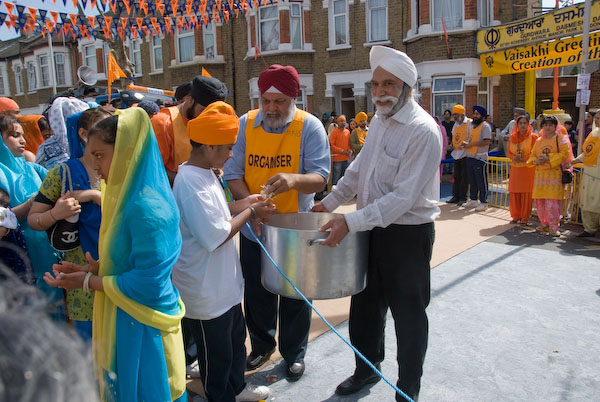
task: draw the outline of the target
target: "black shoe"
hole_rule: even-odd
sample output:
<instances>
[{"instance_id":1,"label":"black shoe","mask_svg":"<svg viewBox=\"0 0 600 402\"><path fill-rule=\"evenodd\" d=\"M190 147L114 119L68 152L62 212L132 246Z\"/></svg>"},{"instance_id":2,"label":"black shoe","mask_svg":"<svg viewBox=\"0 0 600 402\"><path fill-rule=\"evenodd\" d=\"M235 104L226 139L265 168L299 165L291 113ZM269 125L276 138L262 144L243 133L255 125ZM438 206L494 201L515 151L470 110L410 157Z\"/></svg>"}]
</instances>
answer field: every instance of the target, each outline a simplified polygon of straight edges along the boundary
<instances>
[{"instance_id":1,"label":"black shoe","mask_svg":"<svg viewBox=\"0 0 600 402\"><path fill-rule=\"evenodd\" d=\"M273 349L263 354L256 354L253 350L247 358L246 365L246 371L250 371L254 370L258 368L264 364L269 361L269 359L276 349L274 347Z\"/></svg>"},{"instance_id":2,"label":"black shoe","mask_svg":"<svg viewBox=\"0 0 600 402\"><path fill-rule=\"evenodd\" d=\"M584 230L583 232L575 236L578 238L584 238L593 237L596 235L591 233L590 233Z\"/></svg>"},{"instance_id":3,"label":"black shoe","mask_svg":"<svg viewBox=\"0 0 600 402\"><path fill-rule=\"evenodd\" d=\"M359 376L355 374L349 377L337 386L335 393L339 395L348 395L353 394L359 391L367 385L377 383L382 379L375 373L373 372L367 376ZM376 366L379 369L380 368Z\"/></svg>"},{"instance_id":4,"label":"black shoe","mask_svg":"<svg viewBox=\"0 0 600 402\"><path fill-rule=\"evenodd\" d=\"M288 365L286 371L286 375L288 380L291 381L296 381L301 378L305 370L305 365L304 361L300 360L302 361L295 362L291 365Z\"/></svg>"},{"instance_id":5,"label":"black shoe","mask_svg":"<svg viewBox=\"0 0 600 402\"><path fill-rule=\"evenodd\" d=\"M448 203L452 203L457 204L461 201L460 200L458 197L452 197L448 202Z\"/></svg>"}]
</instances>

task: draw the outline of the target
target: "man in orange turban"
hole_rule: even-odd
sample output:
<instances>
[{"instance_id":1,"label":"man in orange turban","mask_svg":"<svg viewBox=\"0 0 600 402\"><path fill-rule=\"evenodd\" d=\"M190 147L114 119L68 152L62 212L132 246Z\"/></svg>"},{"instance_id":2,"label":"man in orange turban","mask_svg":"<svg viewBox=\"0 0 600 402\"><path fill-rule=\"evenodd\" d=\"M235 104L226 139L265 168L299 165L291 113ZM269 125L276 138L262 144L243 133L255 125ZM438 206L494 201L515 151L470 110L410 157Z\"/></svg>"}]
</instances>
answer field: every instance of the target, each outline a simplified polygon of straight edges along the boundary
<instances>
[{"instance_id":1,"label":"man in orange turban","mask_svg":"<svg viewBox=\"0 0 600 402\"><path fill-rule=\"evenodd\" d=\"M231 106L221 101L217 101L208 105L197 117L189 121L186 130L192 146L189 160L180 166L174 182L173 192L181 215L180 226L182 237L182 247L180 256L172 271L172 280L186 306L186 311L183 323L194 339L197 346L199 370L209 400L235 400L254 401L268 399L269 389L263 386L255 387L245 383L244 375L245 359L245 326L241 305L243 293L243 279L234 236L247 221L254 217L264 218L276 212L274 204L262 201L259 195L255 194L238 201L228 203L219 178L215 174L213 169L221 169L232 154L232 149L237 137L239 121Z\"/></svg>"},{"instance_id":2,"label":"man in orange turban","mask_svg":"<svg viewBox=\"0 0 600 402\"><path fill-rule=\"evenodd\" d=\"M0 113L3 113L11 115L14 117L19 117L20 115L20 108L18 104L13 100L9 98L5 97L0 97Z\"/></svg>"}]
</instances>

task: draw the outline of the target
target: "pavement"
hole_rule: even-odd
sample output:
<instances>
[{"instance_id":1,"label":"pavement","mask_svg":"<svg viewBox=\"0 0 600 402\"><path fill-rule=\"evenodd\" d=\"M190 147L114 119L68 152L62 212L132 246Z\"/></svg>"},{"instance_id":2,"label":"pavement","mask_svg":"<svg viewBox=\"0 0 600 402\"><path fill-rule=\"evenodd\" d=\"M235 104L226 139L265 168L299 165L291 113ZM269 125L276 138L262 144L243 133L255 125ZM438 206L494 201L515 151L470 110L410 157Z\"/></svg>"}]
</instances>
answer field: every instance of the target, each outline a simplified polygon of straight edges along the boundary
<instances>
[{"instance_id":1,"label":"pavement","mask_svg":"<svg viewBox=\"0 0 600 402\"><path fill-rule=\"evenodd\" d=\"M425 361L420 401L600 401L600 363L600 314L600 239L577 239L571 236L581 228L567 227L566 236L557 239L509 224L508 211L491 208L481 214L467 211L454 205L441 203L442 215L436 223L436 240L432 262L432 297L428 312L430 324L429 347ZM334 394L335 387L354 371L354 356L349 347L315 317L312 325L308 352L305 360L307 369L302 379L294 383L285 380L285 365L276 354L269 365L248 376L248 383L270 386L273 401L392 401L394 390L382 381L352 396L340 397ZM318 301L316 305L344 336L348 340L347 320L349 299ZM394 384L397 378L394 325L388 325L386 331L386 359L382 365L382 372ZM189 384L189 390L198 390L198 380ZM354 205L345 205L341 211L351 210Z\"/></svg>"}]
</instances>

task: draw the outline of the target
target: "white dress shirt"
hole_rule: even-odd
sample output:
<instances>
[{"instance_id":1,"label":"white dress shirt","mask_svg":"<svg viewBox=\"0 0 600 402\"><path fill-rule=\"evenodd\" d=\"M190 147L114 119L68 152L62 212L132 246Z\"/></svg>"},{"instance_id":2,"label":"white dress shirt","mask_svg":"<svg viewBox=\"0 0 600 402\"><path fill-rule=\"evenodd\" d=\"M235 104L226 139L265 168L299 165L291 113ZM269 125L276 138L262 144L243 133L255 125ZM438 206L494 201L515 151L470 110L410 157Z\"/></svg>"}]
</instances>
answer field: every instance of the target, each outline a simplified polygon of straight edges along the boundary
<instances>
[{"instance_id":1,"label":"white dress shirt","mask_svg":"<svg viewBox=\"0 0 600 402\"><path fill-rule=\"evenodd\" d=\"M441 212L437 206L439 200L440 186L439 168L442 149L442 136L440 128L431 116L411 99L397 113L388 118L376 114L371 123L364 147L348 168L342 178L322 202L325 208L330 211L357 195L357 211L344 215L350 232L365 231L377 227L386 227L391 224L414 225L433 222Z\"/></svg>"}]
</instances>

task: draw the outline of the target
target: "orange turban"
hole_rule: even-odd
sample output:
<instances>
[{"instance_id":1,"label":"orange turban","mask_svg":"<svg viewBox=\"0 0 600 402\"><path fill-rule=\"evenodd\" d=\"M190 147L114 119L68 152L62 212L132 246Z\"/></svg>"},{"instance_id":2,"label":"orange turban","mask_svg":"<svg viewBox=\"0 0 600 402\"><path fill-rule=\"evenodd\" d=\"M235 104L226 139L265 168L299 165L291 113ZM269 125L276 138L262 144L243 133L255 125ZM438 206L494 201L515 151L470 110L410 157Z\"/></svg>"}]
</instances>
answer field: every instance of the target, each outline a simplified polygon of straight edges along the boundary
<instances>
[{"instance_id":1,"label":"orange turban","mask_svg":"<svg viewBox=\"0 0 600 402\"><path fill-rule=\"evenodd\" d=\"M368 118L367 114L364 112L359 112L355 117L356 122L360 122L362 120L367 120Z\"/></svg>"},{"instance_id":2,"label":"orange turban","mask_svg":"<svg viewBox=\"0 0 600 402\"><path fill-rule=\"evenodd\" d=\"M25 149L35 154L39 146L45 141L42 135L41 131L37 122L44 116L40 115L28 115L26 116L19 116L18 120L22 127L23 127L24 135L26 142Z\"/></svg>"},{"instance_id":3,"label":"orange turban","mask_svg":"<svg viewBox=\"0 0 600 402\"><path fill-rule=\"evenodd\" d=\"M337 122L340 123L343 121L345 124L346 120L346 119L345 115L341 115L337 118Z\"/></svg>"},{"instance_id":4,"label":"orange turban","mask_svg":"<svg viewBox=\"0 0 600 402\"><path fill-rule=\"evenodd\" d=\"M187 135L193 141L200 144L209 145L227 145L236 143L239 126L239 120L232 106L222 101L218 101L208 105L199 116L188 122L187 127Z\"/></svg>"},{"instance_id":5,"label":"orange turban","mask_svg":"<svg viewBox=\"0 0 600 402\"><path fill-rule=\"evenodd\" d=\"M463 105L457 104L452 109L452 113L455 114L460 114L464 115L465 113L465 109Z\"/></svg>"},{"instance_id":6,"label":"orange turban","mask_svg":"<svg viewBox=\"0 0 600 402\"><path fill-rule=\"evenodd\" d=\"M5 97L0 97L0 112L11 111L20 109L19 105L13 100L9 98Z\"/></svg>"}]
</instances>

